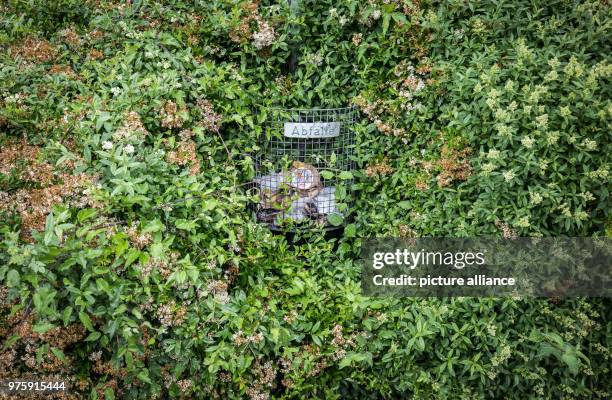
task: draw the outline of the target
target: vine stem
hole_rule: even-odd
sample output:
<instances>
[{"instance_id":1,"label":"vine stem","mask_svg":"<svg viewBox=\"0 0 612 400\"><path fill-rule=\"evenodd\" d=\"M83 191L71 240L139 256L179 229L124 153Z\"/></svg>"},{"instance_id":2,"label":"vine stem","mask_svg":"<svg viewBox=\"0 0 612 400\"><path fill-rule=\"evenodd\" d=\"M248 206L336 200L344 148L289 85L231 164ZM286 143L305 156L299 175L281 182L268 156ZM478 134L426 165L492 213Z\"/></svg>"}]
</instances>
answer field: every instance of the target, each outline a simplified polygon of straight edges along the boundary
<instances>
[{"instance_id":1,"label":"vine stem","mask_svg":"<svg viewBox=\"0 0 612 400\"><path fill-rule=\"evenodd\" d=\"M230 152L219 130L220 129L215 129L215 131L220 139L222 143L222 144L225 149L227 153L229 161L230 160L232 160L232 157Z\"/></svg>"}]
</instances>

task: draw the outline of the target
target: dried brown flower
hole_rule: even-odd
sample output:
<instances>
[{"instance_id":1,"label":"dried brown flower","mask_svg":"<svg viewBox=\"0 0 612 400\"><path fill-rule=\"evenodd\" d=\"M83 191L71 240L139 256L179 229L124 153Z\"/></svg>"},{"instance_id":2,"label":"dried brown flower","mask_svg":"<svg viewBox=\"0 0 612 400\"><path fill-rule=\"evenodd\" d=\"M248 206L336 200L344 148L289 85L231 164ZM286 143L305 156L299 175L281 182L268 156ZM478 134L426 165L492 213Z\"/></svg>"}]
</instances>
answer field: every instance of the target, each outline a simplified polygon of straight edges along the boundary
<instances>
[{"instance_id":1,"label":"dried brown flower","mask_svg":"<svg viewBox=\"0 0 612 400\"><path fill-rule=\"evenodd\" d=\"M182 324L186 316L187 312L187 308L183 305L178 306L174 300L173 300L168 303L159 306L157 310L157 316L163 326L168 327L173 326L177 326Z\"/></svg>"},{"instance_id":2,"label":"dried brown flower","mask_svg":"<svg viewBox=\"0 0 612 400\"><path fill-rule=\"evenodd\" d=\"M197 104L201 112L202 116L202 120L200 124L204 129L209 131L218 132L221 124L222 116L214 111L212 103L206 99L202 98L197 100Z\"/></svg>"},{"instance_id":3,"label":"dried brown flower","mask_svg":"<svg viewBox=\"0 0 612 400\"><path fill-rule=\"evenodd\" d=\"M270 398L269 391L274 387L277 371L273 364L271 360L262 365L258 359L252 367L254 378L246 392L251 400L266 400Z\"/></svg>"},{"instance_id":4,"label":"dried brown flower","mask_svg":"<svg viewBox=\"0 0 612 400\"><path fill-rule=\"evenodd\" d=\"M424 180L418 179L417 179L415 183L415 185L416 189L420 191L424 191L428 189L429 187L429 185Z\"/></svg>"},{"instance_id":5,"label":"dried brown flower","mask_svg":"<svg viewBox=\"0 0 612 400\"><path fill-rule=\"evenodd\" d=\"M6 174L17 171L22 180L36 183L38 187L33 188L25 187L9 194L4 194L0 196L3 200L0 204L0 210L19 212L21 219L21 235L23 239L30 241L32 230L43 230L46 219L54 204L60 203L66 199L74 198L82 200L83 188L93 185L94 177L83 174L72 175L66 172L61 173L54 171L52 165L40 160L40 148L30 145L23 141L10 144L0 150L0 173ZM23 170L18 169L23 166Z\"/></svg>"},{"instance_id":6,"label":"dried brown flower","mask_svg":"<svg viewBox=\"0 0 612 400\"><path fill-rule=\"evenodd\" d=\"M81 38L73 27L70 27L59 32L60 36L62 36L68 44L72 46L76 46L80 45L81 41Z\"/></svg>"},{"instance_id":7,"label":"dried brown flower","mask_svg":"<svg viewBox=\"0 0 612 400\"><path fill-rule=\"evenodd\" d=\"M148 132L144 126L138 113L133 111L129 111L125 116L122 126L117 129L113 135L113 139L118 141L123 140L135 140L142 141L148 134Z\"/></svg>"},{"instance_id":8,"label":"dried brown flower","mask_svg":"<svg viewBox=\"0 0 612 400\"><path fill-rule=\"evenodd\" d=\"M89 57L93 60L98 60L104 58L104 53L96 49L91 49L89 53Z\"/></svg>"},{"instance_id":9,"label":"dried brown flower","mask_svg":"<svg viewBox=\"0 0 612 400\"><path fill-rule=\"evenodd\" d=\"M518 237L517 232L510 228L510 226L505 222L503 222L499 220L494 221L496 227L499 228L502 232L502 237L505 239L515 239Z\"/></svg>"},{"instance_id":10,"label":"dried brown flower","mask_svg":"<svg viewBox=\"0 0 612 400\"><path fill-rule=\"evenodd\" d=\"M185 121L184 120L181 114L186 113L186 109L183 107L179 109L178 105L172 101L167 101L162 108L160 112L162 119L161 123L162 127L171 128L181 128Z\"/></svg>"},{"instance_id":11,"label":"dried brown flower","mask_svg":"<svg viewBox=\"0 0 612 400\"><path fill-rule=\"evenodd\" d=\"M87 35L90 40L98 40L102 39L105 35L105 33L97 29L94 29L94 30L88 33Z\"/></svg>"},{"instance_id":12,"label":"dried brown flower","mask_svg":"<svg viewBox=\"0 0 612 400\"><path fill-rule=\"evenodd\" d=\"M148 246L152 243L152 238L151 234L147 232L143 233L137 228L138 223L133 222L126 230L125 232L133 246L138 249L141 250Z\"/></svg>"},{"instance_id":13,"label":"dried brown flower","mask_svg":"<svg viewBox=\"0 0 612 400\"><path fill-rule=\"evenodd\" d=\"M27 37L24 41L17 45L13 45L10 50L11 54L14 58L21 58L28 61L39 62L48 62L56 58L57 52L56 48L46 40L33 37Z\"/></svg>"},{"instance_id":14,"label":"dried brown flower","mask_svg":"<svg viewBox=\"0 0 612 400\"><path fill-rule=\"evenodd\" d=\"M52 346L62 350L68 346L82 340L86 335L86 330L82 324L73 324L66 327L57 327L41 335L41 339Z\"/></svg>"},{"instance_id":15,"label":"dried brown flower","mask_svg":"<svg viewBox=\"0 0 612 400\"><path fill-rule=\"evenodd\" d=\"M380 162L368 165L365 172L367 176L371 177L376 176L383 176L388 175L394 172L394 168L389 165L387 159L385 159Z\"/></svg>"},{"instance_id":16,"label":"dried brown flower","mask_svg":"<svg viewBox=\"0 0 612 400\"><path fill-rule=\"evenodd\" d=\"M66 65L64 65L54 64L49 70L49 74L64 74L69 77L71 78L75 78L76 76L75 72L74 72L70 66Z\"/></svg>"},{"instance_id":17,"label":"dried brown flower","mask_svg":"<svg viewBox=\"0 0 612 400\"><path fill-rule=\"evenodd\" d=\"M437 180L440 187L448 186L454 181L458 180L462 181L466 180L471 174L472 170L467 157L471 151L470 147L462 150L451 149L445 146L442 149L441 158L437 161L437 165L441 170L437 177Z\"/></svg>"},{"instance_id":18,"label":"dried brown flower","mask_svg":"<svg viewBox=\"0 0 612 400\"><path fill-rule=\"evenodd\" d=\"M240 21L230 30L229 36L232 41L236 43L243 44L251 40L254 47L261 50L271 45L275 38L276 34L273 26L262 18L258 11L258 6L257 2L244 2L242 6Z\"/></svg>"},{"instance_id":19,"label":"dried brown flower","mask_svg":"<svg viewBox=\"0 0 612 400\"><path fill-rule=\"evenodd\" d=\"M189 165L189 175L196 175L200 173L201 165L197 156L196 143L190 139L184 139L178 142L177 149L169 152L166 157L166 162L182 166Z\"/></svg>"}]
</instances>

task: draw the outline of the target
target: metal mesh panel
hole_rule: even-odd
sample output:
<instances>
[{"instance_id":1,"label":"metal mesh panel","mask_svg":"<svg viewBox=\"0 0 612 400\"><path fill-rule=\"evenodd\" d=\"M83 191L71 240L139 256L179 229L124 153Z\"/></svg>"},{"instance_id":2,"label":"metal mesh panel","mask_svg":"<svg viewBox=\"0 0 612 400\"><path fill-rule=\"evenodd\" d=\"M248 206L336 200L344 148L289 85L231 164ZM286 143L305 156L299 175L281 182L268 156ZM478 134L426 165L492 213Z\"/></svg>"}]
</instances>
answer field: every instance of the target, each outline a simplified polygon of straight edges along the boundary
<instances>
[{"instance_id":1,"label":"metal mesh panel","mask_svg":"<svg viewBox=\"0 0 612 400\"><path fill-rule=\"evenodd\" d=\"M352 183L354 140L354 125L357 111L354 107L334 109L310 109L306 110L294 109L275 109L269 111L267 119L260 142L261 151L255 158L256 176L254 180L256 189L259 193L260 200L256 207L257 220L268 224L273 229L288 228L301 229L329 227L341 224L346 219L352 200L350 190Z\"/></svg>"}]
</instances>

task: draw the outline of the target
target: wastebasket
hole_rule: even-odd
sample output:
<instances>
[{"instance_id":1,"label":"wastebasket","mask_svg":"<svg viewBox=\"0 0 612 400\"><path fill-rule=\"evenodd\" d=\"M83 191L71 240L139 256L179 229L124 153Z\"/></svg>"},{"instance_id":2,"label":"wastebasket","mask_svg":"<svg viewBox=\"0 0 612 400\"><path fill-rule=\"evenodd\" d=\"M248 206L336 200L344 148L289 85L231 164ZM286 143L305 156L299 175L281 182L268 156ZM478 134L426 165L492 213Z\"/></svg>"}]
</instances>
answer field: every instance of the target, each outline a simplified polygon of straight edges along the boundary
<instances>
[{"instance_id":1,"label":"wastebasket","mask_svg":"<svg viewBox=\"0 0 612 400\"><path fill-rule=\"evenodd\" d=\"M357 110L353 107L330 109L275 109L267 110L267 116L259 140L260 151L255 157L255 172L254 187L260 198L255 206L257 220L268 225L273 230L337 229L345 225L353 199L351 188L353 180L354 128Z\"/></svg>"}]
</instances>

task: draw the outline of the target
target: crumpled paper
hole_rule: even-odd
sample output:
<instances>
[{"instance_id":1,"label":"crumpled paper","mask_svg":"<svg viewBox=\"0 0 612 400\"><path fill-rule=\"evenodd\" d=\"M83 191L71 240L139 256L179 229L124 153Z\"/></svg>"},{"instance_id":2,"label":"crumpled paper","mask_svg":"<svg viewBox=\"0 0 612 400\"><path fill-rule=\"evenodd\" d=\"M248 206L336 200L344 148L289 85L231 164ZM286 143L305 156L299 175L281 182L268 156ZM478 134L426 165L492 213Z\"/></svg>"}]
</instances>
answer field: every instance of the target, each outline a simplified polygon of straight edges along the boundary
<instances>
[{"instance_id":1,"label":"crumpled paper","mask_svg":"<svg viewBox=\"0 0 612 400\"><path fill-rule=\"evenodd\" d=\"M314 199L315 204L318 214L329 214L337 212L335 197L335 186L328 187L324 187Z\"/></svg>"},{"instance_id":2,"label":"crumpled paper","mask_svg":"<svg viewBox=\"0 0 612 400\"><path fill-rule=\"evenodd\" d=\"M261 210L257 213L259 219L269 221L273 216L299 221L309 218L318 219L332 213L338 213L335 197L335 186L322 187L319 173L317 169L311 165L302 162L294 161L292 170L285 172L276 172L253 179L259 187L261 196L260 205Z\"/></svg>"}]
</instances>

